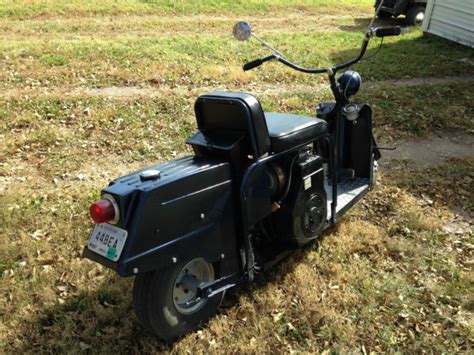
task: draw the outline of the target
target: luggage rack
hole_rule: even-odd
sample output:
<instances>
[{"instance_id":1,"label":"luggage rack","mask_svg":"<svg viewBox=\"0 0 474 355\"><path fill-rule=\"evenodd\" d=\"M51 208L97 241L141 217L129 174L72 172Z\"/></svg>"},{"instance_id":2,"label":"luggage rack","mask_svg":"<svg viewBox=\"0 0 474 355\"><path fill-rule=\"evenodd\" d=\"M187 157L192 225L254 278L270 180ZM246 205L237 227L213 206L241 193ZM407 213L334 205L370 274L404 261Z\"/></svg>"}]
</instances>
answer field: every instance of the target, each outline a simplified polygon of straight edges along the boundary
<instances>
[{"instance_id":1,"label":"luggage rack","mask_svg":"<svg viewBox=\"0 0 474 355\"><path fill-rule=\"evenodd\" d=\"M366 194L369 190L369 186L370 182L369 178L364 178L356 177L356 178L344 180L338 183L337 188L337 197L336 216L337 216L343 213L351 207ZM333 200L332 185L330 180L325 180L325 189L327 197L328 213L327 219L330 220L331 218L331 205Z\"/></svg>"}]
</instances>

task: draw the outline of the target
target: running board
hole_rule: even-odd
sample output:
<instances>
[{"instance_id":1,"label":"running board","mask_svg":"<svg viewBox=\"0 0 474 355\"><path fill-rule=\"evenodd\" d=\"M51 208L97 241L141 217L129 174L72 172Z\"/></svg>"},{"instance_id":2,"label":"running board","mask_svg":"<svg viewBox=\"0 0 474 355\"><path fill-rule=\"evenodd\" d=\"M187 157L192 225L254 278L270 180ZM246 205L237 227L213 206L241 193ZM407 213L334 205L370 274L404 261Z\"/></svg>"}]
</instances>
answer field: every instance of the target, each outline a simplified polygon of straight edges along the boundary
<instances>
[{"instance_id":1,"label":"running board","mask_svg":"<svg viewBox=\"0 0 474 355\"><path fill-rule=\"evenodd\" d=\"M339 182L337 186L337 195L336 218L342 215L363 197L366 195L369 190L370 184L370 180L367 178L353 178L355 179L350 179ZM331 186L327 180L325 183L325 189L327 197L327 209L328 213L327 216L327 220L330 221L332 216L331 215L331 207L333 199L332 190L332 184Z\"/></svg>"}]
</instances>

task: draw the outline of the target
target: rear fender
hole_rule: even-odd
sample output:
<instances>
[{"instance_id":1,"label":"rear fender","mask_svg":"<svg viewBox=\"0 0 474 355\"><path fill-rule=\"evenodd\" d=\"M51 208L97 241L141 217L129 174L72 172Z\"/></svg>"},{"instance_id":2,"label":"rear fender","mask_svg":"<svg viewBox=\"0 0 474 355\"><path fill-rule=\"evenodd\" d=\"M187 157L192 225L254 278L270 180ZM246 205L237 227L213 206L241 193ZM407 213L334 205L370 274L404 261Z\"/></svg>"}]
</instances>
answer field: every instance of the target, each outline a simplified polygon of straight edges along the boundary
<instances>
[{"instance_id":1,"label":"rear fender","mask_svg":"<svg viewBox=\"0 0 474 355\"><path fill-rule=\"evenodd\" d=\"M210 262L215 263L226 257L225 248L223 244L219 226L212 224L207 224L167 243L159 245L142 253L129 258L121 262L117 271L122 276L129 276L133 274L166 268L174 263L183 260L189 260L198 257L202 257Z\"/></svg>"},{"instance_id":2,"label":"rear fender","mask_svg":"<svg viewBox=\"0 0 474 355\"><path fill-rule=\"evenodd\" d=\"M111 194L123 208L123 222L117 226L128 230L128 237L118 262L113 262L84 248L84 256L102 264L117 271L120 276L130 276L134 274L160 269L184 259L203 257L210 262L224 261L221 265L236 272L239 264L237 248L236 227L235 189L230 164L224 160L201 157L188 157L147 168L161 171L161 177L154 180L144 180L140 178L141 170L113 182L102 192Z\"/></svg>"}]
</instances>

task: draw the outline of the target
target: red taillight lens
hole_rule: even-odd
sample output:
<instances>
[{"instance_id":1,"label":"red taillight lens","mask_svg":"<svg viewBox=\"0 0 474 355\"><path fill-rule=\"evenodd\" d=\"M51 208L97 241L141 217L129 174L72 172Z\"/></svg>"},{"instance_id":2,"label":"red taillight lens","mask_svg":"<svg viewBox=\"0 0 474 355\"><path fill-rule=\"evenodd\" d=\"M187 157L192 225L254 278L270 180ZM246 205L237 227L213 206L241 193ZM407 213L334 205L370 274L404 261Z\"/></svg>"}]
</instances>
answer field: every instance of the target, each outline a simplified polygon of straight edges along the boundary
<instances>
[{"instance_id":1,"label":"red taillight lens","mask_svg":"<svg viewBox=\"0 0 474 355\"><path fill-rule=\"evenodd\" d=\"M90 206L90 215L93 221L98 224L112 221L116 219L116 212L115 208L113 204L110 200L105 199L101 199Z\"/></svg>"}]
</instances>

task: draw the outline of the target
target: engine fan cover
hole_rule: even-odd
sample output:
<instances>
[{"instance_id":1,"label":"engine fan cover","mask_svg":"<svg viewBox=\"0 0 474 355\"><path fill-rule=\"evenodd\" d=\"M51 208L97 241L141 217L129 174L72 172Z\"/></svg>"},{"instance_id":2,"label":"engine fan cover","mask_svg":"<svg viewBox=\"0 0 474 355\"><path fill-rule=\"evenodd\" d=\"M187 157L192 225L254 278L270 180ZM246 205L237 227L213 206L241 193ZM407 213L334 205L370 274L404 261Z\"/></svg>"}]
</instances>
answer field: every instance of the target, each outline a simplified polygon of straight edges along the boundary
<instances>
[{"instance_id":1,"label":"engine fan cover","mask_svg":"<svg viewBox=\"0 0 474 355\"><path fill-rule=\"evenodd\" d=\"M292 233L294 241L299 245L303 245L316 238L322 231L326 222L327 216L327 203L325 194L318 191L309 193L302 200L301 198L293 210Z\"/></svg>"},{"instance_id":2,"label":"engine fan cover","mask_svg":"<svg viewBox=\"0 0 474 355\"><path fill-rule=\"evenodd\" d=\"M303 245L318 237L326 225L327 217L327 199L324 187L324 174L322 158L311 151L302 151L299 156L298 164L296 164L292 173L292 179L287 178L285 183L292 182L287 196L282 201L280 208L269 217L267 224L271 226L271 234L281 240L288 241L299 246Z\"/></svg>"}]
</instances>

